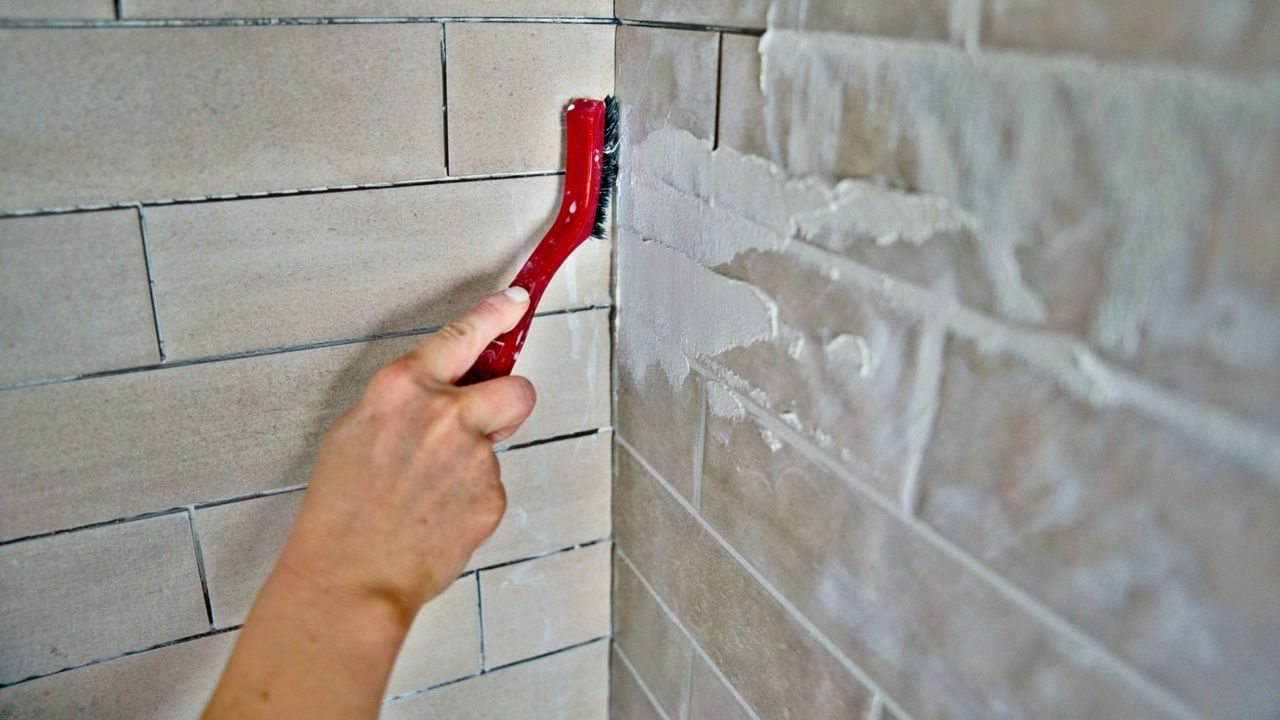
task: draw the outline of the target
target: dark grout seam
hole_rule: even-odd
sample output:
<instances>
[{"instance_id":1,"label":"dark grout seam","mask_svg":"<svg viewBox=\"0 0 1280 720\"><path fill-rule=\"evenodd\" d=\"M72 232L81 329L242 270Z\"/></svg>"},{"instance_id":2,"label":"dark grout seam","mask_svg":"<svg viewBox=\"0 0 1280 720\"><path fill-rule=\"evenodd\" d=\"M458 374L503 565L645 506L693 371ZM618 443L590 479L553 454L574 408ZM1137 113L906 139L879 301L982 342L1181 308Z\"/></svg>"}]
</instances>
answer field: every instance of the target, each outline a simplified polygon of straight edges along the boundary
<instances>
[{"instance_id":1,"label":"dark grout seam","mask_svg":"<svg viewBox=\"0 0 1280 720\"><path fill-rule=\"evenodd\" d=\"M93 212L117 209L210 203L306 195L355 192L369 190L510 179L561 176L564 170L549 170L490 173L328 186L318 186L181 197L45 208L16 209L0 211L0 218L41 216Z\"/></svg>"},{"instance_id":2,"label":"dark grout seam","mask_svg":"<svg viewBox=\"0 0 1280 720\"><path fill-rule=\"evenodd\" d=\"M114 5L115 19L119 21L124 19L124 7L123 9L124 0L115 0Z\"/></svg>"},{"instance_id":3,"label":"dark grout seam","mask_svg":"<svg viewBox=\"0 0 1280 720\"><path fill-rule=\"evenodd\" d=\"M721 126L721 116L723 76L724 39L725 33L721 32L717 36L717 56L715 102L714 125L713 133L712 150L717 150L720 144Z\"/></svg>"},{"instance_id":4,"label":"dark grout seam","mask_svg":"<svg viewBox=\"0 0 1280 720\"><path fill-rule=\"evenodd\" d=\"M752 28L707 24L658 21L623 19L617 19L617 25L624 26L643 27L665 29L711 32L753 36L758 37L765 34L765 28Z\"/></svg>"},{"instance_id":5,"label":"dark grout seam","mask_svg":"<svg viewBox=\"0 0 1280 720\"><path fill-rule=\"evenodd\" d=\"M447 74L447 25L441 22L440 30L441 96L442 104L441 108L443 136L443 155L445 172L446 176L451 175L449 149L449 131Z\"/></svg>"},{"instance_id":6,"label":"dark grout seam","mask_svg":"<svg viewBox=\"0 0 1280 720\"><path fill-rule=\"evenodd\" d=\"M479 650L481 673L487 669L484 617L482 594L482 585L480 581L480 573L478 569L474 574L476 590L479 643Z\"/></svg>"},{"instance_id":7,"label":"dark grout seam","mask_svg":"<svg viewBox=\"0 0 1280 720\"><path fill-rule=\"evenodd\" d=\"M153 317L153 324L156 340L159 360L162 364L167 361L167 357L163 334L161 328L156 295L156 283L153 270L153 264L149 247L145 213L143 206L136 206L137 214L145 268L148 284L150 304Z\"/></svg>"},{"instance_id":8,"label":"dark grout seam","mask_svg":"<svg viewBox=\"0 0 1280 720\"><path fill-rule=\"evenodd\" d=\"M388 16L384 17L275 17L253 18L144 18L109 20L0 20L0 29L101 29L124 28L179 28L289 26L431 24L446 22L457 23L535 24L618 25L616 18L577 16L482 17L470 16Z\"/></svg>"},{"instance_id":9,"label":"dark grout seam","mask_svg":"<svg viewBox=\"0 0 1280 720\"><path fill-rule=\"evenodd\" d=\"M197 568L209 625L213 629L214 621L202 547L196 525L194 520L195 506L188 506L186 513L192 538Z\"/></svg>"}]
</instances>

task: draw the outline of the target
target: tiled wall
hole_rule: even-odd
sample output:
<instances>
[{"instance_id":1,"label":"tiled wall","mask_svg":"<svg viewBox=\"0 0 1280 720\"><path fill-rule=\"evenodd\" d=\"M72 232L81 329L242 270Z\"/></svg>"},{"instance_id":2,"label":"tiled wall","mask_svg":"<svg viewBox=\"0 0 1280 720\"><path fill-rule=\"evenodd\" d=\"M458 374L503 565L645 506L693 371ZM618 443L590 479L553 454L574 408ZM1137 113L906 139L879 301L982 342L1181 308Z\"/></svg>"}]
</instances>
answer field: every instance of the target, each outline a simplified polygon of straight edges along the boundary
<instances>
[{"instance_id":1,"label":"tiled wall","mask_svg":"<svg viewBox=\"0 0 1280 720\"><path fill-rule=\"evenodd\" d=\"M617 85L625 116L619 207L612 708L615 718L1264 718L1280 704L1280 273L1280 2L916 0L705 3L618 0Z\"/></svg>"},{"instance_id":2,"label":"tiled wall","mask_svg":"<svg viewBox=\"0 0 1280 720\"><path fill-rule=\"evenodd\" d=\"M317 3L288 0L0 0L0 629L0 717L176 718L198 715L298 507L313 451L329 422L354 400L371 372L511 277L559 205L562 106L571 95L602 96L613 89L614 30L609 0L545 1L357 0ZM610 567L610 242L592 240L573 257L544 299L519 367L540 390L537 412L499 454L509 498L508 518L458 581L419 615L388 688L387 717L419 716L599 717L605 714Z\"/></svg>"}]
</instances>

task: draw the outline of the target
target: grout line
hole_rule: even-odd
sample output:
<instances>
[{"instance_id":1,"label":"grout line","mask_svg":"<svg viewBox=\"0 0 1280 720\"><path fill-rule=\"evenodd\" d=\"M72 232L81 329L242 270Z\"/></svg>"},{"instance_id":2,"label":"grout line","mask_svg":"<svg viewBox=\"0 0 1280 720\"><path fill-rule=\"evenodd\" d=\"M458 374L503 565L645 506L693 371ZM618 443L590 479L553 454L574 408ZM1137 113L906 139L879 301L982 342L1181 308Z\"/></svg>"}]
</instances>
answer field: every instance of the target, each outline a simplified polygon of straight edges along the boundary
<instances>
[{"instance_id":1,"label":"grout line","mask_svg":"<svg viewBox=\"0 0 1280 720\"><path fill-rule=\"evenodd\" d=\"M537 560L574 551L580 549L611 542L612 537L605 537L568 546L550 550L532 555L496 563L478 568L471 571L477 573L499 569L514 565Z\"/></svg>"},{"instance_id":2,"label":"grout line","mask_svg":"<svg viewBox=\"0 0 1280 720\"><path fill-rule=\"evenodd\" d=\"M620 545L615 544L615 552L629 568L649 594L676 627L689 641L693 650L702 658L739 704L750 716L754 720L761 720L751 706L712 660L698 642L692 633L659 595L656 590L643 575L625 552Z\"/></svg>"},{"instance_id":3,"label":"grout line","mask_svg":"<svg viewBox=\"0 0 1280 720\"><path fill-rule=\"evenodd\" d=\"M717 56L714 122L712 144L712 152L716 151L720 144L720 137L723 77L723 51L725 32L720 32L717 36Z\"/></svg>"},{"instance_id":4,"label":"grout line","mask_svg":"<svg viewBox=\"0 0 1280 720\"><path fill-rule=\"evenodd\" d=\"M0 29L48 29L176 28L325 26L332 25L433 24L444 22L455 23L506 24L559 24L618 25L618 21L612 17L559 16L490 17L472 16L437 16L340 16L325 17L317 16L238 18L142 18L107 20L0 20Z\"/></svg>"},{"instance_id":5,"label":"grout line","mask_svg":"<svg viewBox=\"0 0 1280 720\"><path fill-rule=\"evenodd\" d=\"M125 201L42 208L23 208L0 211L0 218L40 216L90 212L137 207L152 207L223 202L293 196L352 192L368 190L425 186L443 184L537 177L559 176L565 174L562 169L472 174L361 183L274 189L255 191Z\"/></svg>"},{"instance_id":6,"label":"grout line","mask_svg":"<svg viewBox=\"0 0 1280 720\"><path fill-rule=\"evenodd\" d=\"M669 715L665 711L625 653L619 643L615 640L611 648L625 666L625 670L630 674L640 688L650 704L651 708L657 713L662 720L670 720Z\"/></svg>"},{"instance_id":7,"label":"grout line","mask_svg":"<svg viewBox=\"0 0 1280 720\"><path fill-rule=\"evenodd\" d=\"M884 497L828 455L801 433L775 418L751 398L726 385L727 389L758 422L777 433L801 454L842 478L863 497L896 519L943 554L971 573L993 590L1069 645L1056 644L1062 651L1083 665L1104 668L1172 716L1187 719L1200 717L1187 705L1126 662L1101 642L1059 615L1010 581L1001 576L920 519L906 514L900 504ZM652 467L620 437L619 441L652 474ZM719 540L719 534L698 516L703 526ZM690 364L707 373L711 370L691 359ZM654 475L673 495L677 495L661 476ZM895 712L900 711L894 702L886 696L886 701ZM762 578L752 567L749 572ZM732 554L738 554L722 541ZM686 504L683 498L676 497L679 502Z\"/></svg>"},{"instance_id":8,"label":"grout line","mask_svg":"<svg viewBox=\"0 0 1280 720\"><path fill-rule=\"evenodd\" d=\"M507 446L500 446L495 449L495 453L500 454L511 451L525 449L555 442L581 438L604 433L612 432L612 426L603 426L601 427L546 437Z\"/></svg>"},{"instance_id":9,"label":"grout line","mask_svg":"<svg viewBox=\"0 0 1280 720\"><path fill-rule=\"evenodd\" d=\"M482 586L480 580L480 570L474 571L476 591L478 619L479 642L480 665L482 674L486 670L487 666L484 618L482 594Z\"/></svg>"},{"instance_id":10,"label":"grout line","mask_svg":"<svg viewBox=\"0 0 1280 720\"><path fill-rule=\"evenodd\" d=\"M195 505L190 505L186 512L193 543L198 573L202 590L205 606L210 628L214 629L214 621L202 547L194 519Z\"/></svg>"},{"instance_id":11,"label":"grout line","mask_svg":"<svg viewBox=\"0 0 1280 720\"><path fill-rule=\"evenodd\" d=\"M129 367L62 377L0 384L0 392L146 372L208 364L212 363L328 348L354 344L430 334L438 331L442 324L424 327L285 346L251 350L179 360L158 364ZM593 305L539 312L535 314L536 318L574 314L609 309L612 305L598 304Z\"/></svg>"},{"instance_id":12,"label":"grout line","mask_svg":"<svg viewBox=\"0 0 1280 720\"><path fill-rule=\"evenodd\" d=\"M123 9L124 0L115 0L114 4L115 18L118 21L124 19L124 7Z\"/></svg>"},{"instance_id":13,"label":"grout line","mask_svg":"<svg viewBox=\"0 0 1280 720\"><path fill-rule=\"evenodd\" d=\"M689 712L692 702L693 685L692 687L694 660L695 653L692 641L690 642L687 660L687 669L681 701L679 713L681 719L688 718Z\"/></svg>"},{"instance_id":14,"label":"grout line","mask_svg":"<svg viewBox=\"0 0 1280 720\"><path fill-rule=\"evenodd\" d=\"M867 715L867 720L883 720L884 712L884 699L880 694L873 695Z\"/></svg>"},{"instance_id":15,"label":"grout line","mask_svg":"<svg viewBox=\"0 0 1280 720\"><path fill-rule=\"evenodd\" d=\"M765 34L765 29L734 26L692 23L627 19L618 19L616 24L624 26L647 27L653 28L713 32L755 36L759 37Z\"/></svg>"},{"instance_id":16,"label":"grout line","mask_svg":"<svg viewBox=\"0 0 1280 720\"><path fill-rule=\"evenodd\" d=\"M136 209L143 252L144 262L147 277L150 301L158 352L159 362L163 365L167 360L167 355L158 310L155 278L153 268L153 263L149 247L145 210L139 204Z\"/></svg>"},{"instance_id":17,"label":"grout line","mask_svg":"<svg viewBox=\"0 0 1280 720\"><path fill-rule=\"evenodd\" d=\"M0 683L0 689L6 688L75 670L116 660L197 640L215 636L238 630L241 626L237 626L219 629L215 629L133 650L108 657L101 658L80 663L48 672L34 675L11 682L5 683Z\"/></svg>"},{"instance_id":18,"label":"grout line","mask_svg":"<svg viewBox=\"0 0 1280 720\"><path fill-rule=\"evenodd\" d=\"M692 469L692 476L693 486L692 491L694 507L700 511L703 485L703 474L705 462L706 443L709 402L707 392L707 378L699 372L694 372L701 389L701 400L699 408L699 420L694 449L694 461Z\"/></svg>"},{"instance_id":19,"label":"grout line","mask_svg":"<svg viewBox=\"0 0 1280 720\"><path fill-rule=\"evenodd\" d=\"M447 24L441 22L440 27L441 83L441 104L443 135L443 156L446 176L450 175L449 136L448 98L447 83Z\"/></svg>"}]
</instances>

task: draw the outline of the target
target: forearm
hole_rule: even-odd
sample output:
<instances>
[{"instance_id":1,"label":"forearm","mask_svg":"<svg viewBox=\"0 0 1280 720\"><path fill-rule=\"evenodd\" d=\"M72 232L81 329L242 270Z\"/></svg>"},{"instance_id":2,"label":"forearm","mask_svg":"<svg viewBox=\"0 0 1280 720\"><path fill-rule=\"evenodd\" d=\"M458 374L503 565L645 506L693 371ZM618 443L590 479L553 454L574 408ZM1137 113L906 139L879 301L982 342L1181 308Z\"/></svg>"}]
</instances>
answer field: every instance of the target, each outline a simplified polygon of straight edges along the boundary
<instances>
[{"instance_id":1,"label":"forearm","mask_svg":"<svg viewBox=\"0 0 1280 720\"><path fill-rule=\"evenodd\" d=\"M226 718L276 718L287 717L376 718L387 679L410 622L392 602L373 597L354 597L298 575L284 563L276 568L262 589L244 625L218 687L203 717L207 720Z\"/></svg>"}]
</instances>

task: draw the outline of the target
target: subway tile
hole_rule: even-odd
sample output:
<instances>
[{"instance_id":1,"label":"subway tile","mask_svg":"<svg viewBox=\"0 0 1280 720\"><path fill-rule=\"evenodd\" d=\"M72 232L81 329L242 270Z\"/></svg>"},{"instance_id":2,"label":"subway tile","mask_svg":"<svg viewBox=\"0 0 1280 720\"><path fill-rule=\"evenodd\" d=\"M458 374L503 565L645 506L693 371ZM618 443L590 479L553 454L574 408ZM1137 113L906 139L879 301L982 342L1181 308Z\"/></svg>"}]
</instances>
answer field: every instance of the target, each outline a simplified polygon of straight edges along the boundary
<instances>
[{"instance_id":1,"label":"subway tile","mask_svg":"<svg viewBox=\"0 0 1280 720\"><path fill-rule=\"evenodd\" d=\"M601 543L591 546L481 572L480 585L486 663L488 667L496 667L609 634L610 628L610 543Z\"/></svg>"},{"instance_id":2,"label":"subway tile","mask_svg":"<svg viewBox=\"0 0 1280 720\"><path fill-rule=\"evenodd\" d=\"M384 693L390 696L421 689L481 672L479 616L476 578L468 576L455 581L447 590L424 606L418 613L403 644Z\"/></svg>"},{"instance_id":3,"label":"subway tile","mask_svg":"<svg viewBox=\"0 0 1280 720\"><path fill-rule=\"evenodd\" d=\"M751 715L734 696L732 691L719 678L709 664L700 655L694 654L690 682L690 697L687 716L688 720L751 720Z\"/></svg>"},{"instance_id":4,"label":"subway tile","mask_svg":"<svg viewBox=\"0 0 1280 720\"><path fill-rule=\"evenodd\" d=\"M613 92L614 26L562 24L453 23L446 25L448 109L449 173L455 175L478 173L553 169L563 167L564 147L563 110L574 97L601 98Z\"/></svg>"},{"instance_id":5,"label":"subway tile","mask_svg":"<svg viewBox=\"0 0 1280 720\"><path fill-rule=\"evenodd\" d=\"M201 550L214 625L218 628L234 627L243 623L260 588L272 570L302 501L303 492L296 491L265 497L197 509L194 514L195 527Z\"/></svg>"},{"instance_id":6,"label":"subway tile","mask_svg":"<svg viewBox=\"0 0 1280 720\"><path fill-rule=\"evenodd\" d=\"M563 178L538 177L161 207L146 210L147 235L166 350L172 360L442 325L487 294L507 285L555 215ZM543 311L609 303L609 243L593 240L580 247L563 266L539 307ZM462 230L479 243L456 241Z\"/></svg>"},{"instance_id":7,"label":"subway tile","mask_svg":"<svg viewBox=\"0 0 1280 720\"><path fill-rule=\"evenodd\" d=\"M0 547L0 636L4 637L6 649L0 660L0 682L8 682L144 648L209 630L188 518L182 513L31 540Z\"/></svg>"},{"instance_id":8,"label":"subway tile","mask_svg":"<svg viewBox=\"0 0 1280 720\"><path fill-rule=\"evenodd\" d=\"M871 35L883 37L946 40L951 32L952 14L962 15L964 10L952 8L956 4L948 0L870 0L866 2L852 3L840 0L776 0L769 9L768 22L770 29L780 29Z\"/></svg>"},{"instance_id":9,"label":"subway tile","mask_svg":"<svg viewBox=\"0 0 1280 720\"><path fill-rule=\"evenodd\" d=\"M237 633L229 632L192 640L60 673L0 690L0 716L17 720L77 720L90 717L100 720L137 720L145 718L197 718L210 698L233 646Z\"/></svg>"},{"instance_id":10,"label":"subway tile","mask_svg":"<svg viewBox=\"0 0 1280 720\"><path fill-rule=\"evenodd\" d=\"M115 0L4 0L0 5L0 18L9 19L91 20L108 20L115 19Z\"/></svg>"},{"instance_id":11,"label":"subway tile","mask_svg":"<svg viewBox=\"0 0 1280 720\"><path fill-rule=\"evenodd\" d=\"M1273 550L1280 530L1280 505L1276 501L1277 474L1250 468L1191 436L1129 410L1078 401L1060 390L1054 378L1008 356L985 354L969 342L954 341L949 349L934 436L921 469L922 517L945 535L1203 713L1217 717L1262 717L1280 704L1280 691L1272 680L1280 674L1280 661L1272 650L1280 641L1280 609L1269 599L1280 596L1280 561Z\"/></svg>"},{"instance_id":12,"label":"subway tile","mask_svg":"<svg viewBox=\"0 0 1280 720\"><path fill-rule=\"evenodd\" d=\"M620 104L629 115L627 142L632 143L641 141L645 132L639 128L676 126L711 144L715 132L717 71L720 37L714 33L626 26L620 26L617 32L617 93Z\"/></svg>"},{"instance_id":13,"label":"subway tile","mask_svg":"<svg viewBox=\"0 0 1280 720\"><path fill-rule=\"evenodd\" d=\"M645 578L761 718L845 718L861 716L870 704L871 694L752 577L629 453L619 452L614 493L614 521L618 548Z\"/></svg>"},{"instance_id":14,"label":"subway tile","mask_svg":"<svg viewBox=\"0 0 1280 720\"><path fill-rule=\"evenodd\" d=\"M599 641L593 643L492 672L435 690L391 702L383 706L381 720L407 720L426 717L439 717L454 720L474 720L504 718L602 718L608 713L608 642Z\"/></svg>"},{"instance_id":15,"label":"subway tile","mask_svg":"<svg viewBox=\"0 0 1280 720\"><path fill-rule=\"evenodd\" d=\"M514 450L498 454L507 500L507 510L495 533L473 555L468 567L479 568L606 538L610 535L611 434L597 434Z\"/></svg>"},{"instance_id":16,"label":"subway tile","mask_svg":"<svg viewBox=\"0 0 1280 720\"><path fill-rule=\"evenodd\" d=\"M5 418L6 432L0 435L0 492L6 499L0 515L5 540L193 503L305 483L320 439L334 419L358 398L367 379L377 368L416 345L423 337L402 338L247 358L0 392L0 417ZM609 346L607 309L537 318L516 371L531 378L544 400L511 442L521 442L606 426L609 422Z\"/></svg>"},{"instance_id":17,"label":"subway tile","mask_svg":"<svg viewBox=\"0 0 1280 720\"><path fill-rule=\"evenodd\" d=\"M159 357L152 314L145 257L135 210L0 219L0 325L4 330L4 340L0 344L0 383L52 378L157 363Z\"/></svg>"},{"instance_id":18,"label":"subway tile","mask_svg":"<svg viewBox=\"0 0 1280 720\"><path fill-rule=\"evenodd\" d=\"M610 656L609 687L609 712L608 717L612 720L665 720L646 694L635 674L627 666L615 646Z\"/></svg>"},{"instance_id":19,"label":"subway tile","mask_svg":"<svg viewBox=\"0 0 1280 720\"><path fill-rule=\"evenodd\" d=\"M769 0L736 0L729 2L708 2L696 0L615 0L616 17L626 19L764 29L770 4Z\"/></svg>"},{"instance_id":20,"label":"subway tile","mask_svg":"<svg viewBox=\"0 0 1280 720\"><path fill-rule=\"evenodd\" d=\"M613 566L613 622L615 650L623 652L637 675L652 694L668 718L680 717L688 690L692 649L690 641L674 623L625 562L615 555ZM615 667L615 673L627 671Z\"/></svg>"},{"instance_id":21,"label":"subway tile","mask_svg":"<svg viewBox=\"0 0 1280 720\"><path fill-rule=\"evenodd\" d=\"M764 96L761 87L761 58L758 48L760 39L750 36L723 34L722 39L722 51L718 97L720 112L717 144L738 149L740 152L770 158L765 122Z\"/></svg>"},{"instance_id":22,"label":"subway tile","mask_svg":"<svg viewBox=\"0 0 1280 720\"><path fill-rule=\"evenodd\" d=\"M0 151L8 160L0 171L0 200L5 208L47 207L422 178L444 175L443 128L429 109L441 106L439 26L430 24L243 27L22 30L0 30L0 127L6 127Z\"/></svg>"},{"instance_id":23,"label":"subway tile","mask_svg":"<svg viewBox=\"0 0 1280 720\"><path fill-rule=\"evenodd\" d=\"M432 17L515 17L538 16L569 17L612 17L612 0L524 0L518 3L500 0L332 0L318 7L312 0L124 0L124 17L134 18L316 17Z\"/></svg>"},{"instance_id":24,"label":"subway tile","mask_svg":"<svg viewBox=\"0 0 1280 720\"><path fill-rule=\"evenodd\" d=\"M785 434L743 411L710 414L701 510L708 523L851 660L914 717L984 717L996 706L1006 718L1040 718L1067 708L1080 717L1162 717L1168 715L1108 669L1095 666L1072 642L1046 627L921 535L916 528L866 493L789 443ZM750 701L750 688L736 678L724 661L717 664ZM962 421L986 435L993 428L970 417ZM620 533L620 547L627 550L626 535Z\"/></svg>"}]
</instances>

